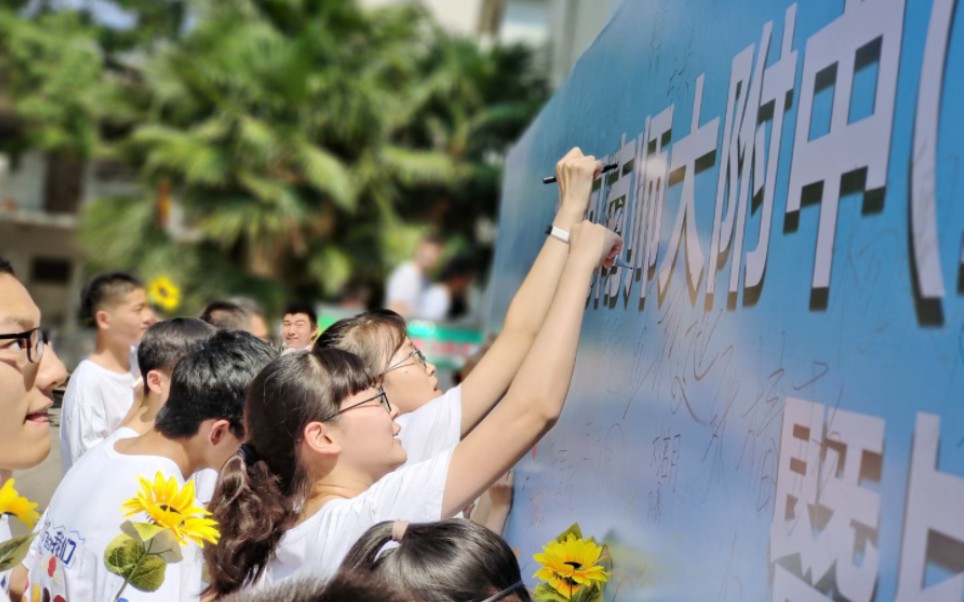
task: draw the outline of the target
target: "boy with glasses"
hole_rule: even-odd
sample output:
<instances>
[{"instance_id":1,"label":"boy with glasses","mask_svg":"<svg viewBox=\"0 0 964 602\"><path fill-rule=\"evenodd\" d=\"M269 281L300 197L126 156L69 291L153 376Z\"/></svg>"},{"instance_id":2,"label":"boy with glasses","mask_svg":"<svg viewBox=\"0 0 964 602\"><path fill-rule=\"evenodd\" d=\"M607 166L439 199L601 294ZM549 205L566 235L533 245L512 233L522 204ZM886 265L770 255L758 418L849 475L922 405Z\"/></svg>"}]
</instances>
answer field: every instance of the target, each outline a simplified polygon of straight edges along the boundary
<instances>
[{"instance_id":1,"label":"boy with glasses","mask_svg":"<svg viewBox=\"0 0 964 602\"><path fill-rule=\"evenodd\" d=\"M16 278L10 264L0 257L0 488L10 479L14 470L21 470L35 466L47 457L51 446L48 411L52 403L52 390L66 378L66 370L40 331L41 313L25 288ZM0 541L7 541L11 536L8 516L0 514ZM6 593L8 587L9 571L0 574L0 593Z\"/></svg>"}]
</instances>

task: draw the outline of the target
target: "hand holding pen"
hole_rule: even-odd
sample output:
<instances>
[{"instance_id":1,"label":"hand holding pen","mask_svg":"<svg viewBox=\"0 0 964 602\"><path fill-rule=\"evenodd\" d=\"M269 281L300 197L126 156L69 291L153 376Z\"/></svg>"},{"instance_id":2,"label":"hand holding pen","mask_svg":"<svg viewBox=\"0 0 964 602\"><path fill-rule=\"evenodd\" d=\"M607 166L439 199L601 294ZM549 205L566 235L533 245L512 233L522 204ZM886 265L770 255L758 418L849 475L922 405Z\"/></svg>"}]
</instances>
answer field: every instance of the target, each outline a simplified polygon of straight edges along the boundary
<instances>
[{"instance_id":1,"label":"hand holding pen","mask_svg":"<svg viewBox=\"0 0 964 602\"><path fill-rule=\"evenodd\" d=\"M543 177L543 184L558 182L562 205L553 225L566 230L572 224L581 221L587 210L594 180L600 175L618 168L618 163L604 164L591 155L584 155L578 147L574 147L556 163L556 176ZM630 265L620 257L614 255L608 263L615 267L633 269Z\"/></svg>"}]
</instances>

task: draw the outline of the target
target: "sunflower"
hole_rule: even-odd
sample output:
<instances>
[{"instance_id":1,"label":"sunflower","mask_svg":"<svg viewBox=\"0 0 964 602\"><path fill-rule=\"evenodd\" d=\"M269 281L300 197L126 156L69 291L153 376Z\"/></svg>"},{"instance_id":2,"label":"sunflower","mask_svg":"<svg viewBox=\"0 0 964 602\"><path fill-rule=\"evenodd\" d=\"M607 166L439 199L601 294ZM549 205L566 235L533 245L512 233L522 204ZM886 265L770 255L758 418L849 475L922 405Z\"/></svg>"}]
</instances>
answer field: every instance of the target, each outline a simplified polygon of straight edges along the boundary
<instances>
[{"instance_id":1,"label":"sunflower","mask_svg":"<svg viewBox=\"0 0 964 602\"><path fill-rule=\"evenodd\" d=\"M14 488L15 480L11 478L6 481L0 489L0 515L11 514L15 516L32 530L39 518L39 514L36 510L38 504L30 502L26 497L20 496L16 489Z\"/></svg>"},{"instance_id":2,"label":"sunflower","mask_svg":"<svg viewBox=\"0 0 964 602\"><path fill-rule=\"evenodd\" d=\"M121 508L127 518L142 512L146 513L154 525L169 530L183 547L190 540L203 547L205 541L216 544L220 536L216 521L209 518L210 513L202 507L195 505L195 491L193 481L189 481L180 489L174 476L166 480L164 474L158 470L152 482L144 477L140 477L141 490L132 498L126 501Z\"/></svg>"},{"instance_id":3,"label":"sunflower","mask_svg":"<svg viewBox=\"0 0 964 602\"><path fill-rule=\"evenodd\" d=\"M533 575L546 582L566 599L570 599L584 587L605 583L608 579L608 575L603 567L596 564L604 550L593 541L577 538L575 534L569 533L564 541L552 541L543 547L543 552L532 557L543 566Z\"/></svg>"},{"instance_id":4,"label":"sunflower","mask_svg":"<svg viewBox=\"0 0 964 602\"><path fill-rule=\"evenodd\" d=\"M176 286L166 276L160 276L151 281L148 287L147 291L149 299L166 311L174 311L180 304L181 293L180 289Z\"/></svg>"}]
</instances>

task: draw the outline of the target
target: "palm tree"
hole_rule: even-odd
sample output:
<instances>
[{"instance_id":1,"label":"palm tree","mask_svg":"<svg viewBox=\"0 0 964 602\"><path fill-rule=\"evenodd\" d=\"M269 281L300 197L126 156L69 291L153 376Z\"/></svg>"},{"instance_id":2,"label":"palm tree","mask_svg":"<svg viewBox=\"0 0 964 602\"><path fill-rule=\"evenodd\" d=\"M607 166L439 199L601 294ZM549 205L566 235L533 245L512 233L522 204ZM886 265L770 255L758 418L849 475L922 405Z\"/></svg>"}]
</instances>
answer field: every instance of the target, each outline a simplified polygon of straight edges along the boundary
<instances>
[{"instance_id":1,"label":"palm tree","mask_svg":"<svg viewBox=\"0 0 964 602\"><path fill-rule=\"evenodd\" d=\"M480 50L474 43L450 38L437 29L420 8L406 7L366 12L349 0L239 0L202 5L192 29L170 44L159 46L121 89L127 107L112 112L115 124L130 131L112 154L138 167L149 196L138 199L110 199L89 208L84 227L97 258L139 266L146 273L163 269L178 272L185 289L208 295L214 286L256 292L270 306L286 294L331 295L350 277L380 283L391 261L417 236L418 224L449 203L462 204L455 223L469 223L480 214L493 215L500 167L494 160L518 134L546 95L543 83L525 78L527 53L512 49ZM190 237L171 236L155 208L164 216L169 199L186 216ZM121 239L133 231L143 243ZM483 203L469 204L478 194L487 197ZM507 66L520 69L514 73L500 73Z\"/></svg>"}]
</instances>

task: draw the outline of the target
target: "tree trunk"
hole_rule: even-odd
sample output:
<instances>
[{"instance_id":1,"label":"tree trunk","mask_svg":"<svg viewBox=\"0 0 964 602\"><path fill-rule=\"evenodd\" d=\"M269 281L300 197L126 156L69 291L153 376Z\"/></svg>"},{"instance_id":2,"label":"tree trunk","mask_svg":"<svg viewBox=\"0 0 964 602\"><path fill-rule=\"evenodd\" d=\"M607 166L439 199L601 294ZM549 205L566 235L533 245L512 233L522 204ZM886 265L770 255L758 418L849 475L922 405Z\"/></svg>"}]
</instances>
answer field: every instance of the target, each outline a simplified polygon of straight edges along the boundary
<instances>
[{"instance_id":1,"label":"tree trunk","mask_svg":"<svg viewBox=\"0 0 964 602\"><path fill-rule=\"evenodd\" d=\"M83 196L85 161L80 155L72 151L67 150L48 152L47 157L45 178L44 207L48 213L61 213L76 214Z\"/></svg>"}]
</instances>

